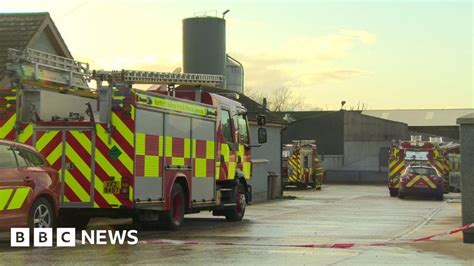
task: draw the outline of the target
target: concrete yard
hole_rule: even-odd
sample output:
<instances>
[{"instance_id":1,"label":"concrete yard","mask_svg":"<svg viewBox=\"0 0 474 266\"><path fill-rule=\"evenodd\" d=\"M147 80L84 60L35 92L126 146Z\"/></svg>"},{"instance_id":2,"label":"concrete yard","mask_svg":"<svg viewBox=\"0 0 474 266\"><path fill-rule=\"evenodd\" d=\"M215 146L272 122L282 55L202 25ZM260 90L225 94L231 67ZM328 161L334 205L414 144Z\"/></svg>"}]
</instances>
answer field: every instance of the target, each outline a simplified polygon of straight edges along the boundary
<instances>
[{"instance_id":1,"label":"concrete yard","mask_svg":"<svg viewBox=\"0 0 474 266\"><path fill-rule=\"evenodd\" d=\"M474 245L463 244L461 234L440 237L430 241L407 244L395 244L391 246L339 248L309 248L278 246L286 244L363 243L404 241L451 230L461 225L460 194L449 194L443 202L436 201L432 199L406 199L390 198L386 186L367 186L327 185L320 191L287 191L285 199L251 205L247 210L245 221L238 223L230 223L206 213L186 216L184 228L178 232L154 231L140 231L140 240L196 240L200 244L143 244L135 246L79 246L75 248L12 249L8 247L8 237L3 234L0 252L1 264L35 263L50 264L76 263L91 264L111 263L116 264L182 264L187 263L195 265L222 264L267 265L336 264L340 265L353 264L443 264L474 265ZM131 229L130 220L94 220L90 228L110 228ZM217 244L224 242L239 245L227 245Z\"/></svg>"}]
</instances>

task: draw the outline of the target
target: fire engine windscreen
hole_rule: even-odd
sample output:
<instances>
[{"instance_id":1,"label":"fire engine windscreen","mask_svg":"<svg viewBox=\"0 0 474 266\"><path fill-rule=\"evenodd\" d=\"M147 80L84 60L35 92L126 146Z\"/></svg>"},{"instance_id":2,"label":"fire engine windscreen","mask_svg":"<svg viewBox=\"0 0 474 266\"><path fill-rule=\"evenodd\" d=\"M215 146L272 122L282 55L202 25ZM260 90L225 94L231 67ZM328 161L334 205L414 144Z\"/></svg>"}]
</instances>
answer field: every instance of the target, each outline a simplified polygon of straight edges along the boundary
<instances>
[{"instance_id":1,"label":"fire engine windscreen","mask_svg":"<svg viewBox=\"0 0 474 266\"><path fill-rule=\"evenodd\" d=\"M428 151L406 151L405 158L405 160L413 160L420 161L429 160L428 155Z\"/></svg>"}]
</instances>

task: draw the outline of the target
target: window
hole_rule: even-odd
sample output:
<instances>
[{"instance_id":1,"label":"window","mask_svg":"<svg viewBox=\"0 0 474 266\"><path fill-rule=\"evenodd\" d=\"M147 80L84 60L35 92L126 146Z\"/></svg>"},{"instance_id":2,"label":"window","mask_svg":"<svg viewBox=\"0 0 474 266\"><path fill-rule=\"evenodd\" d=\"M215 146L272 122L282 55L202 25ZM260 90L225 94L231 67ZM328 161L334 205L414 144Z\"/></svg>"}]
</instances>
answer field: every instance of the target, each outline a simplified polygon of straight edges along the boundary
<instances>
[{"instance_id":1,"label":"window","mask_svg":"<svg viewBox=\"0 0 474 266\"><path fill-rule=\"evenodd\" d=\"M243 115L239 115L238 118L239 134L240 142L242 143L249 144L249 137L247 123L246 117Z\"/></svg>"},{"instance_id":2,"label":"window","mask_svg":"<svg viewBox=\"0 0 474 266\"><path fill-rule=\"evenodd\" d=\"M42 158L30 151L24 150L21 151L21 152L25 158L25 160L27 160L30 166L40 166L44 165L44 162Z\"/></svg>"},{"instance_id":3,"label":"window","mask_svg":"<svg viewBox=\"0 0 474 266\"><path fill-rule=\"evenodd\" d=\"M428 176L435 175L437 174L435 169L431 168L423 167L414 167L409 169L411 174L423 175Z\"/></svg>"},{"instance_id":4,"label":"window","mask_svg":"<svg viewBox=\"0 0 474 266\"><path fill-rule=\"evenodd\" d=\"M12 148L9 146L4 145L0 145L0 168L17 168L17 164Z\"/></svg>"},{"instance_id":5,"label":"window","mask_svg":"<svg viewBox=\"0 0 474 266\"><path fill-rule=\"evenodd\" d=\"M28 159L23 150L14 148L13 151L15 153L19 168L20 167L26 167L30 166L29 160Z\"/></svg>"},{"instance_id":6,"label":"window","mask_svg":"<svg viewBox=\"0 0 474 266\"><path fill-rule=\"evenodd\" d=\"M232 124L229 111L225 110L221 110L221 117L222 129L224 137L224 139L228 142L233 142L232 132L232 128L231 124Z\"/></svg>"}]
</instances>

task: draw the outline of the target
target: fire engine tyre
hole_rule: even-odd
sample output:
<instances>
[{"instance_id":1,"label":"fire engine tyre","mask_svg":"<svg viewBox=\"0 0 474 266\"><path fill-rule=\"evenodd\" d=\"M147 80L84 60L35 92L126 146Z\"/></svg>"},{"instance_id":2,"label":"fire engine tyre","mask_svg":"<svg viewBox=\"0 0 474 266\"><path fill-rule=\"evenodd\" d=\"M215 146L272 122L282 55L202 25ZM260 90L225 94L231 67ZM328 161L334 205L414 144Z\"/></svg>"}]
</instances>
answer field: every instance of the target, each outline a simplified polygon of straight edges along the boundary
<instances>
[{"instance_id":1,"label":"fire engine tyre","mask_svg":"<svg viewBox=\"0 0 474 266\"><path fill-rule=\"evenodd\" d=\"M90 216L80 216L68 214L62 214L64 215L60 215L59 220L58 222L60 227L71 227L75 228L79 230L82 230L86 228L90 220Z\"/></svg>"},{"instance_id":2,"label":"fire engine tyre","mask_svg":"<svg viewBox=\"0 0 474 266\"><path fill-rule=\"evenodd\" d=\"M242 184L239 182L235 190L235 193L236 205L233 209L225 211L225 217L227 221L234 222L242 221L243 217L244 217L247 203L246 201L245 190Z\"/></svg>"},{"instance_id":3,"label":"fire engine tyre","mask_svg":"<svg viewBox=\"0 0 474 266\"><path fill-rule=\"evenodd\" d=\"M394 189L390 188L389 190L391 198L392 197L397 197L399 195L398 190L399 189Z\"/></svg>"},{"instance_id":4,"label":"fire engine tyre","mask_svg":"<svg viewBox=\"0 0 474 266\"><path fill-rule=\"evenodd\" d=\"M51 205L47 200L43 198L39 198L33 203L29 213L28 222L30 229L35 228L50 228L54 227L55 223L55 217Z\"/></svg>"},{"instance_id":5,"label":"fire engine tyre","mask_svg":"<svg viewBox=\"0 0 474 266\"><path fill-rule=\"evenodd\" d=\"M398 192L398 198L400 199L404 199L405 198L405 194L401 192Z\"/></svg>"},{"instance_id":6,"label":"fire engine tyre","mask_svg":"<svg viewBox=\"0 0 474 266\"><path fill-rule=\"evenodd\" d=\"M165 229L172 230L178 230L180 227L184 219L185 207L185 198L184 191L180 184L176 183L173 186L171 194L171 210L160 214L159 221L160 219L160 225L163 225Z\"/></svg>"}]
</instances>

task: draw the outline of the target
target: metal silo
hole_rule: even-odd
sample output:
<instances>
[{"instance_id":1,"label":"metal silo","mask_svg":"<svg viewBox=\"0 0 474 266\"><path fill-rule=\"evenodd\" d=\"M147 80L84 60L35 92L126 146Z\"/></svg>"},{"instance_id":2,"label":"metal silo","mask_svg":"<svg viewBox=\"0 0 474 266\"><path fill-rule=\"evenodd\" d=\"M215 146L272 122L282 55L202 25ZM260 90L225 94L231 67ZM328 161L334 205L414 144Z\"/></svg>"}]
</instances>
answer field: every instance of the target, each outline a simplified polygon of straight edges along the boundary
<instances>
[{"instance_id":1,"label":"metal silo","mask_svg":"<svg viewBox=\"0 0 474 266\"><path fill-rule=\"evenodd\" d=\"M204 74L225 75L226 63L226 41L225 20L222 18L205 16L207 17L198 17L188 18L183 20L183 69L184 73L195 73Z\"/></svg>"}]
</instances>

